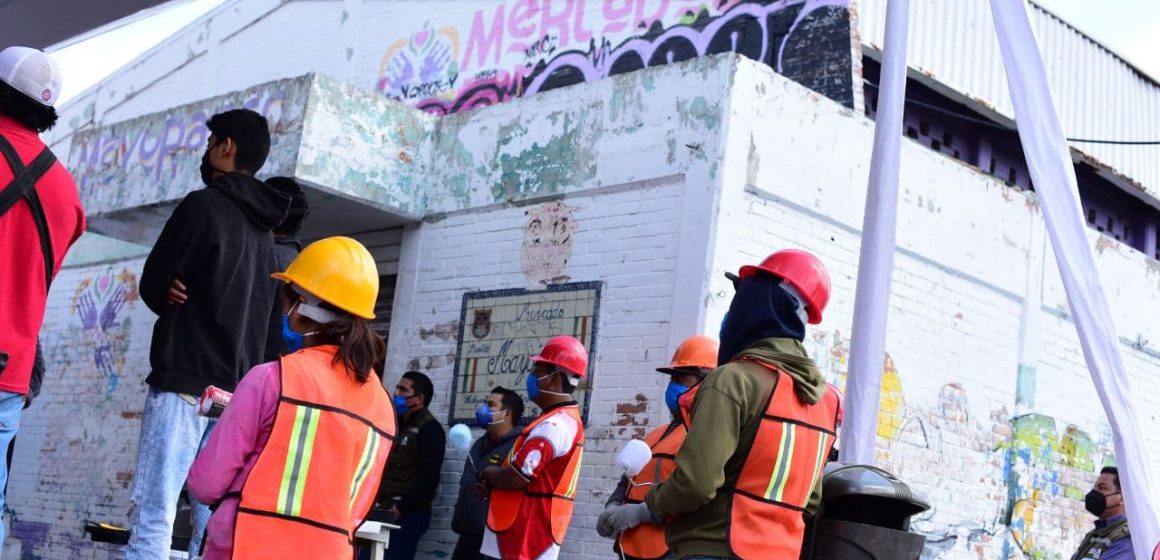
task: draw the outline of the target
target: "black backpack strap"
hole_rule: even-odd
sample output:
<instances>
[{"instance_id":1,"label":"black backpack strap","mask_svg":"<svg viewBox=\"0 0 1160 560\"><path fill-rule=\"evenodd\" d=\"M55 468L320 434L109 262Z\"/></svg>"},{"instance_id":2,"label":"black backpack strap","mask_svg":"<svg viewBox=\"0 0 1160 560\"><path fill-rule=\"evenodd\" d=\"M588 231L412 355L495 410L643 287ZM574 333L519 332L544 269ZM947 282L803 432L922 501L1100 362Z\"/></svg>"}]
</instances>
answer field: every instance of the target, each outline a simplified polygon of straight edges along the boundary
<instances>
[{"instance_id":1,"label":"black backpack strap","mask_svg":"<svg viewBox=\"0 0 1160 560\"><path fill-rule=\"evenodd\" d=\"M4 214L22 198L28 201L38 232L45 269L46 292L52 281L55 259L47 220L35 186L38 181L50 170L57 160L55 155L46 147L26 168L13 146L0 134L0 153L4 158L12 171L14 178L0 193L0 215Z\"/></svg>"}]
</instances>

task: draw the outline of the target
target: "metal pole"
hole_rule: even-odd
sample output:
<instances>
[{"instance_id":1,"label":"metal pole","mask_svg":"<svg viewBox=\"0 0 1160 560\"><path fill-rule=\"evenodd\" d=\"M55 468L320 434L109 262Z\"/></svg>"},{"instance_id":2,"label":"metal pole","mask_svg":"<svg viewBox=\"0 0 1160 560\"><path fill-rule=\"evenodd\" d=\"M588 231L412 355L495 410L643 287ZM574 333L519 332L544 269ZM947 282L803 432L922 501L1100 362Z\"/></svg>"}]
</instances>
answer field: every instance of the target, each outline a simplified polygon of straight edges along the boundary
<instances>
[{"instance_id":1,"label":"metal pole","mask_svg":"<svg viewBox=\"0 0 1160 560\"><path fill-rule=\"evenodd\" d=\"M883 57L873 151L870 170L861 244L844 418L842 429L840 453L842 462L873 464L874 459L881 380L884 362L887 315L896 236L896 222L899 182L900 151L906 79L906 54L909 0L888 0Z\"/></svg>"}]
</instances>

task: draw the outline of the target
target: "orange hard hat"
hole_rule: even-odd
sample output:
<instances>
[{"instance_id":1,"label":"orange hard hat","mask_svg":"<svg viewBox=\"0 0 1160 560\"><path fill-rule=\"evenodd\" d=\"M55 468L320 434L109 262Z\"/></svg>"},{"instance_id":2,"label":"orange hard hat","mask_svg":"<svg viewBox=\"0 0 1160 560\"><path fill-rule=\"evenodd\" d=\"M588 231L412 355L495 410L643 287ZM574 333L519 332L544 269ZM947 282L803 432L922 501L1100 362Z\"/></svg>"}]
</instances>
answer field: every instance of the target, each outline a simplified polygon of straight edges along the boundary
<instances>
[{"instance_id":1,"label":"orange hard hat","mask_svg":"<svg viewBox=\"0 0 1160 560\"><path fill-rule=\"evenodd\" d=\"M531 361L538 363L547 363L567 371L581 378L586 377L588 366L588 352L579 340L570 336L556 336L549 339L538 354L531 357Z\"/></svg>"},{"instance_id":2,"label":"orange hard hat","mask_svg":"<svg viewBox=\"0 0 1160 560\"><path fill-rule=\"evenodd\" d=\"M685 339L676 349L668 366L656 369L658 372L667 374L686 373L704 373L717 367L718 361L719 342L715 339L707 336L698 335Z\"/></svg>"},{"instance_id":3,"label":"orange hard hat","mask_svg":"<svg viewBox=\"0 0 1160 560\"><path fill-rule=\"evenodd\" d=\"M774 253L768 257L759 265L745 265L739 271L739 276L743 279L764 272L785 280L805 299L806 309L809 324L817 324L821 322L823 312L830 298L831 285L829 276L825 267L817 257L805 251L793 249L786 249Z\"/></svg>"}]
</instances>

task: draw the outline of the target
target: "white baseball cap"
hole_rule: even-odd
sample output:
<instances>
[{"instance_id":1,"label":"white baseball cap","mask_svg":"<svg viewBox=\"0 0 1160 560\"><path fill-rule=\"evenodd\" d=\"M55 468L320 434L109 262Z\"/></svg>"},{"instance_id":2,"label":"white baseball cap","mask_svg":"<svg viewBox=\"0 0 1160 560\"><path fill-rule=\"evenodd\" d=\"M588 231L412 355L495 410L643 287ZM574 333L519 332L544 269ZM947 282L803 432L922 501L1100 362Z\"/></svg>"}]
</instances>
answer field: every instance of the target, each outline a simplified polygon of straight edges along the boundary
<instances>
[{"instance_id":1,"label":"white baseball cap","mask_svg":"<svg viewBox=\"0 0 1160 560\"><path fill-rule=\"evenodd\" d=\"M0 80L27 96L46 106L53 106L59 96L61 85L61 74L59 68L49 55L39 50L27 47L13 46L0 51Z\"/></svg>"}]
</instances>

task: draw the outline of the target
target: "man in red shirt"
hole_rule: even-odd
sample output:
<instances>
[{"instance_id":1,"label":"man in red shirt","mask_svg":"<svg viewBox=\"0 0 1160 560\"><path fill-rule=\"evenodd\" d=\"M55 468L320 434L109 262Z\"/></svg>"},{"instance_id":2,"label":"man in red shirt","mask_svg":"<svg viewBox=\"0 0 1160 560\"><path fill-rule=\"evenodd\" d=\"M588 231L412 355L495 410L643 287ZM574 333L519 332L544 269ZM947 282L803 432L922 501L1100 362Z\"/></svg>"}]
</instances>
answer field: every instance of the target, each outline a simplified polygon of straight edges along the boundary
<instances>
[{"instance_id":1,"label":"man in red shirt","mask_svg":"<svg viewBox=\"0 0 1160 560\"><path fill-rule=\"evenodd\" d=\"M483 490L490 488L488 512L481 553L484 557L502 560L557 560L572 516L573 504L583 452L584 429L578 405L571 397L588 370L588 353L580 341L570 336L556 336L548 340L538 355L531 357L535 367L526 377L527 397L544 411L527 426L513 444L510 456L501 465L485 467L481 472Z\"/></svg>"},{"instance_id":2,"label":"man in red shirt","mask_svg":"<svg viewBox=\"0 0 1160 560\"><path fill-rule=\"evenodd\" d=\"M74 179L39 138L39 134L54 126L58 117L54 108L60 89L60 70L46 53L26 47L10 47L0 52L0 325L0 420L0 448L6 448L16 434L35 359L37 338L44 316L49 285L60 268L67 252L84 231L85 218ZM7 466L0 462L0 489L8 479ZM3 529L0 525L0 548L3 541ZM0 510L5 501L0 492Z\"/></svg>"}]
</instances>

